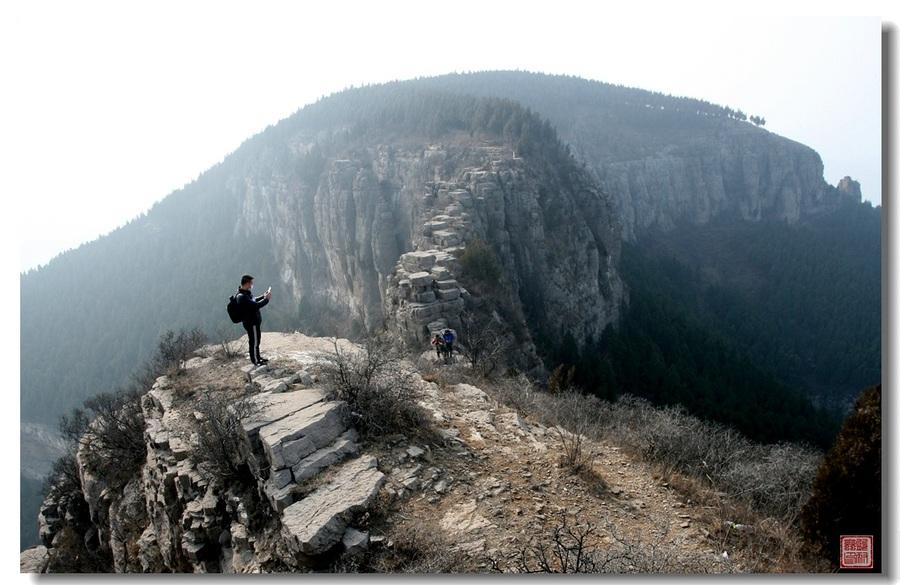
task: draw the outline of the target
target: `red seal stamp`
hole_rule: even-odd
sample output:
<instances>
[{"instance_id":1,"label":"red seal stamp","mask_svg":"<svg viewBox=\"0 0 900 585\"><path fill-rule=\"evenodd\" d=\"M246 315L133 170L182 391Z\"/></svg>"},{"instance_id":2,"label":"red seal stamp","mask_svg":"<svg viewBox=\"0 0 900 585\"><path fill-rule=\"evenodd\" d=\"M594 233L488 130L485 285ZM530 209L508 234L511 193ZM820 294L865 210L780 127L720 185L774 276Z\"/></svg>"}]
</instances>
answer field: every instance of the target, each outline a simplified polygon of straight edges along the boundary
<instances>
[{"instance_id":1,"label":"red seal stamp","mask_svg":"<svg viewBox=\"0 0 900 585\"><path fill-rule=\"evenodd\" d=\"M840 568L845 569L869 569L873 568L873 535L840 535Z\"/></svg>"}]
</instances>

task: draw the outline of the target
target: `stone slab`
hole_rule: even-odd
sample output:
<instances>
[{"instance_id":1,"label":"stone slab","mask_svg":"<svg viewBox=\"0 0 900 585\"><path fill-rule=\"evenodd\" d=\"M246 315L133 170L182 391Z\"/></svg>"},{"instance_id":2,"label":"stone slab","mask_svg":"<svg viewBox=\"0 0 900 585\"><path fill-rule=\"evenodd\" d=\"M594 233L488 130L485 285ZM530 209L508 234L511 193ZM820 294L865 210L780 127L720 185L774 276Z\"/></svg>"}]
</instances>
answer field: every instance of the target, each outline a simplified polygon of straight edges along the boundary
<instances>
[{"instance_id":1,"label":"stone slab","mask_svg":"<svg viewBox=\"0 0 900 585\"><path fill-rule=\"evenodd\" d=\"M252 400L258 407L260 411L241 421L243 428L249 437L256 435L262 427L282 419L296 412L321 402L325 399L325 390L310 387L309 389L278 393L268 392L255 395Z\"/></svg>"},{"instance_id":2,"label":"stone slab","mask_svg":"<svg viewBox=\"0 0 900 585\"><path fill-rule=\"evenodd\" d=\"M284 510L282 518L282 529L292 547L305 554L314 555L327 551L341 540L353 516L365 510L372 502L385 480L384 474L378 470L376 457L365 455L341 465L331 480L300 500L290 505Z\"/></svg>"}]
</instances>

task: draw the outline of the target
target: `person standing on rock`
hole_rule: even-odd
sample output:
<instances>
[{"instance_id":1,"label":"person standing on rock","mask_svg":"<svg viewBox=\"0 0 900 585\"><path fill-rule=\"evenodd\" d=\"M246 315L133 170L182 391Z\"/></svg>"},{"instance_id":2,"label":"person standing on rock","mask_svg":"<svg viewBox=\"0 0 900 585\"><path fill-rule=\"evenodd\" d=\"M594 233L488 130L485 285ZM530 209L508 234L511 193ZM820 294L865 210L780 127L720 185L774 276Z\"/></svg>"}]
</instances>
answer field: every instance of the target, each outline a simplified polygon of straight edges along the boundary
<instances>
[{"instance_id":1,"label":"person standing on rock","mask_svg":"<svg viewBox=\"0 0 900 585\"><path fill-rule=\"evenodd\" d=\"M255 365L261 365L267 363L267 359L260 356L259 352L261 333L261 316L260 309L268 304L271 297L271 287L262 295L256 297L252 296L253 276L246 274L241 277L241 283L235 299L239 307L243 325L247 333L248 337L250 361Z\"/></svg>"}]
</instances>

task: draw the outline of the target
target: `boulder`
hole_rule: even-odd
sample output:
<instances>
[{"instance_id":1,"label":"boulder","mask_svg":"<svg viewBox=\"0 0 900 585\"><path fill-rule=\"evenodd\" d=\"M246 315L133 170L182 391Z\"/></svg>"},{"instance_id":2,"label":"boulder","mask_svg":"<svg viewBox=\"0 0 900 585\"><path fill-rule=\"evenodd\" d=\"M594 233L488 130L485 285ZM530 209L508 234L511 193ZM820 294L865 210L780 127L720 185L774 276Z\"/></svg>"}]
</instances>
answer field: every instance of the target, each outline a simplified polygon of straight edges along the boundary
<instances>
[{"instance_id":1,"label":"boulder","mask_svg":"<svg viewBox=\"0 0 900 585\"><path fill-rule=\"evenodd\" d=\"M486 403L487 401L487 395L479 388L469 384L461 383L451 387L453 392L457 397L467 401Z\"/></svg>"},{"instance_id":2,"label":"boulder","mask_svg":"<svg viewBox=\"0 0 900 585\"><path fill-rule=\"evenodd\" d=\"M425 221L424 228L428 233L425 234L427 235L437 230L442 230L448 227L448 222L445 220L434 219L426 222Z\"/></svg>"},{"instance_id":3,"label":"boulder","mask_svg":"<svg viewBox=\"0 0 900 585\"><path fill-rule=\"evenodd\" d=\"M358 452L357 434L354 429L348 429L333 443L314 452L292 467L294 481L301 482L314 476L323 470L337 463L345 458Z\"/></svg>"},{"instance_id":4,"label":"boulder","mask_svg":"<svg viewBox=\"0 0 900 585\"><path fill-rule=\"evenodd\" d=\"M424 292L417 293L415 296L415 301L422 303L430 303L436 300L435 292L429 290Z\"/></svg>"},{"instance_id":5,"label":"boulder","mask_svg":"<svg viewBox=\"0 0 900 585\"><path fill-rule=\"evenodd\" d=\"M431 283L434 279L429 272L421 271L423 272L417 272L410 274L409 279L412 286L426 287L431 285Z\"/></svg>"},{"instance_id":6,"label":"boulder","mask_svg":"<svg viewBox=\"0 0 900 585\"><path fill-rule=\"evenodd\" d=\"M334 441L346 428L343 415L345 403L341 401L319 402L262 427L259 432L259 437L272 469L279 469L293 466L308 455Z\"/></svg>"},{"instance_id":7,"label":"boulder","mask_svg":"<svg viewBox=\"0 0 900 585\"><path fill-rule=\"evenodd\" d=\"M278 393L263 393L253 396L252 400L258 408L258 411L242 421L243 428L249 437L257 434L260 428L282 419L300 410L321 402L325 399L325 392L320 389L305 389L290 392Z\"/></svg>"},{"instance_id":8,"label":"boulder","mask_svg":"<svg viewBox=\"0 0 900 585\"><path fill-rule=\"evenodd\" d=\"M456 232L448 230L439 230L433 232L432 237L435 243L442 247L451 246L456 246L461 242Z\"/></svg>"},{"instance_id":9,"label":"boulder","mask_svg":"<svg viewBox=\"0 0 900 585\"><path fill-rule=\"evenodd\" d=\"M425 322L440 314L440 306L435 303L430 303L426 304L420 303L411 303L409 306L409 315L415 320L421 322Z\"/></svg>"},{"instance_id":10,"label":"boulder","mask_svg":"<svg viewBox=\"0 0 900 585\"><path fill-rule=\"evenodd\" d=\"M427 270L432 267L435 261L435 256L427 252L419 251L414 251L400 255L400 264L407 270L411 272L417 272Z\"/></svg>"},{"instance_id":11,"label":"boulder","mask_svg":"<svg viewBox=\"0 0 900 585\"><path fill-rule=\"evenodd\" d=\"M280 489L284 487L293 480L291 469L286 468L273 471L270 477L270 480L275 488Z\"/></svg>"},{"instance_id":12,"label":"boulder","mask_svg":"<svg viewBox=\"0 0 900 585\"><path fill-rule=\"evenodd\" d=\"M345 532L341 540L345 550L348 555L355 555L367 549L369 545L369 532L360 531L352 527L348 527Z\"/></svg>"},{"instance_id":13,"label":"boulder","mask_svg":"<svg viewBox=\"0 0 900 585\"><path fill-rule=\"evenodd\" d=\"M277 512L281 512L294 503L296 491L298 487L297 483L290 482L284 486L279 488L271 480L264 483L263 489L272 508Z\"/></svg>"},{"instance_id":14,"label":"boulder","mask_svg":"<svg viewBox=\"0 0 900 585\"><path fill-rule=\"evenodd\" d=\"M440 314L447 315L456 315L460 313L464 306L464 302L462 298L458 298L450 300L443 301L433 304L439 308Z\"/></svg>"},{"instance_id":15,"label":"boulder","mask_svg":"<svg viewBox=\"0 0 900 585\"><path fill-rule=\"evenodd\" d=\"M459 298L460 294L460 290L457 288L450 289L437 289L437 298L441 300L453 300Z\"/></svg>"},{"instance_id":16,"label":"boulder","mask_svg":"<svg viewBox=\"0 0 900 585\"><path fill-rule=\"evenodd\" d=\"M293 374L290 378L290 385L299 382L306 386L311 386L313 383L313 379L312 375L305 370L301 370Z\"/></svg>"},{"instance_id":17,"label":"boulder","mask_svg":"<svg viewBox=\"0 0 900 585\"><path fill-rule=\"evenodd\" d=\"M433 277L438 281L451 279L451 274L449 269L443 266L435 266L430 272Z\"/></svg>"},{"instance_id":18,"label":"boulder","mask_svg":"<svg viewBox=\"0 0 900 585\"><path fill-rule=\"evenodd\" d=\"M288 385L288 379L286 378L279 379L273 380L265 384L262 389L263 392L279 393L287 391Z\"/></svg>"},{"instance_id":19,"label":"boulder","mask_svg":"<svg viewBox=\"0 0 900 585\"><path fill-rule=\"evenodd\" d=\"M41 545L26 549L20 553L20 573L43 573L48 565L49 559L49 553L47 548ZM366 533L366 546L368 543L368 536Z\"/></svg>"},{"instance_id":20,"label":"boulder","mask_svg":"<svg viewBox=\"0 0 900 585\"><path fill-rule=\"evenodd\" d=\"M301 500L290 505L284 510L282 518L282 530L291 547L298 552L310 555L320 554L330 549L341 540L349 523L354 515L366 510L385 481L385 475L378 470L376 457L364 455L341 466L330 480Z\"/></svg>"}]
</instances>

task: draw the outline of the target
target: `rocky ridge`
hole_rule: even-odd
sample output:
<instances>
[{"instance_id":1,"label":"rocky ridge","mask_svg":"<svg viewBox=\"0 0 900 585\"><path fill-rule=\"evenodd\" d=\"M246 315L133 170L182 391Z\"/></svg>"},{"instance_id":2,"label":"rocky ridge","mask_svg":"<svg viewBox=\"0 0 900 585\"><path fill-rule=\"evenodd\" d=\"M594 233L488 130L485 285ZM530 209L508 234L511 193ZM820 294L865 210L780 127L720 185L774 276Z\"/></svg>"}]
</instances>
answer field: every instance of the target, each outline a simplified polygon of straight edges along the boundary
<instances>
[{"instance_id":1,"label":"rocky ridge","mask_svg":"<svg viewBox=\"0 0 900 585\"><path fill-rule=\"evenodd\" d=\"M250 177L232 188L240 191L245 207L235 229L251 238L273 238L273 264L279 267L288 302L299 306L304 317L315 321L305 329L375 330L396 320L405 336L420 340L439 323L453 324L465 305L468 290L459 278L455 255L476 237L490 244L513 291L509 311L525 330L542 319L525 320L524 313L555 316L540 325L570 332L578 342L598 333L617 318L625 293L617 268L620 241L610 204L585 176L574 177L570 185L515 154L510 148L493 142L451 139L415 147L375 144L351 157L326 160L320 175L311 183L277 175L261 183ZM287 144L291 151L303 152L312 147L300 135ZM521 344L527 355L533 355L528 338Z\"/></svg>"},{"instance_id":2,"label":"rocky ridge","mask_svg":"<svg viewBox=\"0 0 900 585\"><path fill-rule=\"evenodd\" d=\"M653 472L612 445L592 444L595 461L609 488L600 491L559 466L558 432L498 404L476 386L461 383L445 387L416 375L422 391L422 406L431 414L435 438L417 443L399 434L374 443L362 444L336 413L342 404L326 399L317 379L321 354L336 342L352 351L356 346L346 341L293 334L268 334L262 344L274 365L252 368L215 356L210 346L189 362L183 379L160 378L142 400L146 419L147 460L139 474L120 491L109 490L84 467L80 468L82 487L97 545L110 547L116 572L270 572L310 570L336 554L353 556L372 548L384 549L413 522L425 522L444 536L475 572L491 569L491 559L504 558L522 546L526 535L539 535L567 515L600 526L597 544L623 538L644 539L720 570L739 570L739 564L722 567L705 510L683 499L654 477ZM249 375L259 410L242 421L243 456L254 474L256 489L224 484L205 476L194 462L196 417L189 390L224 380L239 385ZM41 512L43 546L24 551L21 570L45 570L67 515L66 503L47 499ZM372 524L367 512L376 504L382 507L383 522Z\"/></svg>"}]
</instances>

